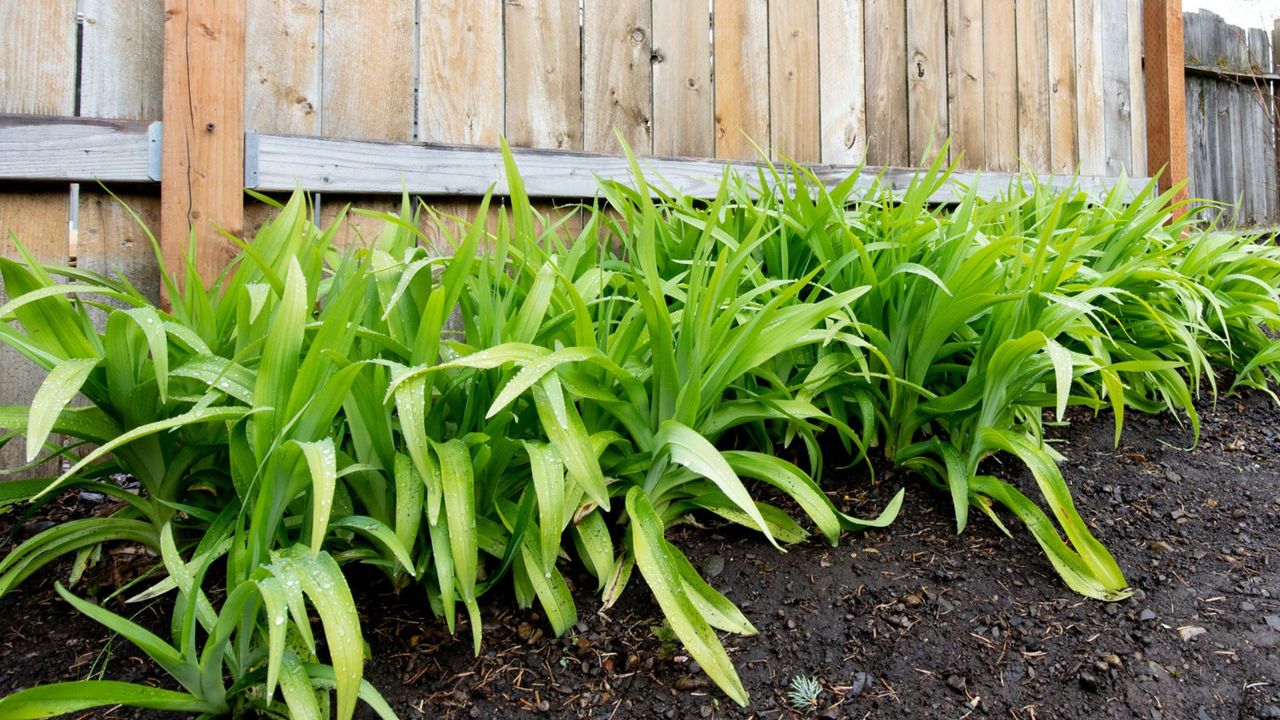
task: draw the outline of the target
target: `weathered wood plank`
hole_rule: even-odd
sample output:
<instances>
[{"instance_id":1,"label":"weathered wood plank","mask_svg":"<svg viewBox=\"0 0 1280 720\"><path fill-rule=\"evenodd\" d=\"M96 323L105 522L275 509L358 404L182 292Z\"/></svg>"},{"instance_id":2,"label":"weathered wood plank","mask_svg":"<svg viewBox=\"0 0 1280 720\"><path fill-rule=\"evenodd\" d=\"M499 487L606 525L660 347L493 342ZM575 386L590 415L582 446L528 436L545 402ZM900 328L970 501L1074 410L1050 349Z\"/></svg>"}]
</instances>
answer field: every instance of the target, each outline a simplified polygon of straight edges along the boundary
<instances>
[{"instance_id":1,"label":"weathered wood plank","mask_svg":"<svg viewBox=\"0 0 1280 720\"><path fill-rule=\"evenodd\" d=\"M195 266L206 283L213 281L234 254L233 246L225 240L215 226L237 236L243 229L245 6L243 0L167 0L164 40L164 81L161 239L167 266L179 268L192 227L198 240Z\"/></svg>"},{"instance_id":2,"label":"weathered wood plank","mask_svg":"<svg viewBox=\"0 0 1280 720\"><path fill-rule=\"evenodd\" d=\"M818 44L818 15L817 0L790 0L770 5L768 15L769 40L768 55L772 153L775 159L786 158L799 162L817 162L821 159L819 89L817 69L819 65Z\"/></svg>"},{"instance_id":3,"label":"weathered wood plank","mask_svg":"<svg viewBox=\"0 0 1280 720\"><path fill-rule=\"evenodd\" d=\"M959 162L962 168L982 168L986 162L986 118L984 45L983 30L983 0L952 0L947 6L948 19L947 48L949 62L948 81L948 121L953 144L951 157Z\"/></svg>"},{"instance_id":4,"label":"weathered wood plank","mask_svg":"<svg viewBox=\"0 0 1280 720\"><path fill-rule=\"evenodd\" d=\"M653 120L654 153L661 155L678 155L698 157L712 157L715 151L714 90L712 83L711 58L710 17L706 3L690 3L679 0L653 0L654 111Z\"/></svg>"},{"instance_id":5,"label":"weathered wood plank","mask_svg":"<svg viewBox=\"0 0 1280 720\"><path fill-rule=\"evenodd\" d=\"M1015 4L1013 0L983 0L983 33L985 76L984 89L986 122L985 149L986 167L992 170L1013 172L1019 170L1019 124L1017 114L1018 95Z\"/></svg>"},{"instance_id":6,"label":"weathered wood plank","mask_svg":"<svg viewBox=\"0 0 1280 720\"><path fill-rule=\"evenodd\" d=\"M324 4L322 58L321 135L407 141L414 136L413 120L414 114L413 87L415 49L414 14L415 4L401 0L363 0L359 2L328 2Z\"/></svg>"},{"instance_id":7,"label":"weathered wood plank","mask_svg":"<svg viewBox=\"0 0 1280 720\"><path fill-rule=\"evenodd\" d=\"M863 5L861 0L819 0L819 57L822 65L840 71L820 73L820 95L822 138L822 161L828 163L859 164L865 161L867 150L866 82L863 31Z\"/></svg>"},{"instance_id":8,"label":"weathered wood plank","mask_svg":"<svg viewBox=\"0 0 1280 720\"><path fill-rule=\"evenodd\" d=\"M584 149L599 152L617 152L619 148L614 133L615 127L635 153L644 154L652 153L653 67L651 62L652 12L650 0L584 0L583 37Z\"/></svg>"},{"instance_id":9,"label":"weathered wood plank","mask_svg":"<svg viewBox=\"0 0 1280 720\"><path fill-rule=\"evenodd\" d=\"M1018 145L1020 160L1035 171L1042 172L1050 168L1049 66L1048 55L1048 21L1046 0L1019 0L1016 9L1018 101L1017 112L1019 125Z\"/></svg>"},{"instance_id":10,"label":"weathered wood plank","mask_svg":"<svg viewBox=\"0 0 1280 720\"><path fill-rule=\"evenodd\" d=\"M398 195L405 190L414 195L453 196L480 196L495 182L498 194L506 194L502 157L497 149L471 146L448 146L250 134L249 143L251 150L250 186L263 191L288 191L298 187L312 191ZM622 156L550 150L521 149L514 151L528 194L539 199L578 199L596 196L598 179L628 182L631 176L628 161ZM643 157L639 161L652 185L701 197L714 197L726 166L753 179L758 166L755 162L680 158ZM955 177L962 183L978 183L982 189L1007 188L1011 175L998 173L960 173ZM837 184L857 168L846 165L810 165L824 181ZM902 187L919 171L890 168L885 175L893 187ZM1082 189L1095 194L1110 186L1112 179L1094 177L1081 178ZM863 173L862 186L867 188L881 168L872 166ZM1045 181L1056 187L1065 187L1071 178L1050 175ZM955 198L955 192L949 188L938 196L939 202Z\"/></svg>"},{"instance_id":11,"label":"weathered wood plank","mask_svg":"<svg viewBox=\"0 0 1280 720\"><path fill-rule=\"evenodd\" d=\"M80 115L92 117L159 119L162 111L162 67L164 12L164 0L141 0L125 3L102 0L84 0L81 68Z\"/></svg>"},{"instance_id":12,"label":"weathered wood plank","mask_svg":"<svg viewBox=\"0 0 1280 720\"><path fill-rule=\"evenodd\" d=\"M246 0L247 13L245 46L246 62L245 92L246 96L245 124L248 131L314 135L320 133L321 61L319 50L322 0Z\"/></svg>"},{"instance_id":13,"label":"weathered wood plank","mask_svg":"<svg viewBox=\"0 0 1280 720\"><path fill-rule=\"evenodd\" d=\"M75 107L76 45L76 0L7 0L0 4L0 26L3 30L3 39L0 43L0 111L12 113L29 113L51 115L72 115Z\"/></svg>"},{"instance_id":14,"label":"weathered wood plank","mask_svg":"<svg viewBox=\"0 0 1280 720\"><path fill-rule=\"evenodd\" d=\"M906 0L865 0L866 91L868 135L867 162L886 165L907 165L910 161L908 125L906 30Z\"/></svg>"},{"instance_id":15,"label":"weathered wood plank","mask_svg":"<svg viewBox=\"0 0 1280 720\"><path fill-rule=\"evenodd\" d=\"M1099 0L1075 0L1077 89L1077 143L1081 173L1089 174L1103 174L1105 169L1104 103L1101 6Z\"/></svg>"},{"instance_id":16,"label":"weathered wood plank","mask_svg":"<svg viewBox=\"0 0 1280 720\"><path fill-rule=\"evenodd\" d=\"M1049 114L1050 126L1050 167L1054 173L1070 173L1077 169L1079 161L1077 118L1078 109L1075 43L1076 31L1075 0L1048 0L1047 15L1053 28L1048 34Z\"/></svg>"},{"instance_id":17,"label":"weathered wood plank","mask_svg":"<svg viewBox=\"0 0 1280 720\"><path fill-rule=\"evenodd\" d=\"M76 257L78 267L112 277L123 275L153 302L159 302L161 295L161 282L153 248L147 235L121 203L127 204L153 233L160 227L160 205L158 192L133 192L119 195L119 201L102 192L85 192L83 187L79 199Z\"/></svg>"},{"instance_id":18,"label":"weathered wood plank","mask_svg":"<svg viewBox=\"0 0 1280 720\"><path fill-rule=\"evenodd\" d=\"M1133 156L1131 126L1132 117L1128 44L1128 16L1125 0L1102 0L1104 116L1104 137L1107 174L1114 175L1130 171Z\"/></svg>"},{"instance_id":19,"label":"weathered wood plank","mask_svg":"<svg viewBox=\"0 0 1280 720\"><path fill-rule=\"evenodd\" d=\"M570 149L582 149L581 55L577 0L548 0L539 3L507 3L504 22L506 50L506 133L508 141L518 146ZM466 81L459 76L454 81Z\"/></svg>"},{"instance_id":20,"label":"weathered wood plank","mask_svg":"<svg viewBox=\"0 0 1280 720\"><path fill-rule=\"evenodd\" d=\"M910 162L925 165L932 163L946 138L948 125L947 112L947 83L946 6L934 0L908 0L907 8L909 142Z\"/></svg>"},{"instance_id":21,"label":"weathered wood plank","mask_svg":"<svg viewBox=\"0 0 1280 720\"><path fill-rule=\"evenodd\" d=\"M20 194L0 193L0 257L19 257L10 237L17 237L39 261L66 264L69 256L69 193L65 188L43 192L37 191ZM45 371L6 345L0 344L0 363L4 368L4 381L0 383L0 405L29 405L45 376ZM0 468L15 468L25 464L25 442L17 440L0 449ZM56 463L46 464L9 478L35 477L56 474ZM9 299L0 283L0 304Z\"/></svg>"},{"instance_id":22,"label":"weathered wood plank","mask_svg":"<svg viewBox=\"0 0 1280 720\"><path fill-rule=\"evenodd\" d=\"M770 3L766 0L716 0L714 7L715 99L715 157L751 159L758 155L754 143L767 151L770 147Z\"/></svg>"},{"instance_id":23,"label":"weathered wood plank","mask_svg":"<svg viewBox=\"0 0 1280 720\"><path fill-rule=\"evenodd\" d=\"M159 124L127 120L93 120L77 118L22 115L0 115L0 178L45 181L100 181L116 183L146 183L159 180Z\"/></svg>"},{"instance_id":24,"label":"weathered wood plank","mask_svg":"<svg viewBox=\"0 0 1280 720\"><path fill-rule=\"evenodd\" d=\"M1129 84L1131 115L1130 131L1131 135L1132 161L1130 168L1130 175L1146 175L1148 171L1148 136L1146 87L1144 65L1145 28L1143 3L1132 2L1128 4L1128 22ZM1168 22L1177 22L1178 32L1181 32L1181 18L1171 18ZM1171 12L1180 15L1180 0ZM1176 68L1177 63L1173 62L1171 67ZM1172 116L1180 119L1181 114Z\"/></svg>"}]
</instances>

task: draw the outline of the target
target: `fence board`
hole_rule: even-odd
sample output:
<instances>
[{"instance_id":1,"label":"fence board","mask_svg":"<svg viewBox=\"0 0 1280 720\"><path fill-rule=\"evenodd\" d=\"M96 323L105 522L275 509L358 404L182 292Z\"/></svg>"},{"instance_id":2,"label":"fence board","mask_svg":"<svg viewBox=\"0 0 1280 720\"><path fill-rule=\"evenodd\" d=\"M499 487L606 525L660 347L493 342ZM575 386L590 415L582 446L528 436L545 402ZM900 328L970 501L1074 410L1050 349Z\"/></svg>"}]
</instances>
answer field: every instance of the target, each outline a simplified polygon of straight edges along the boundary
<instances>
[{"instance_id":1,"label":"fence board","mask_svg":"<svg viewBox=\"0 0 1280 720\"><path fill-rule=\"evenodd\" d=\"M820 158L820 117L818 75L808 70L818 65L818 15L817 0L790 0L770 4L768 14L769 36L769 86L772 154L776 158L786 157L798 162L818 162Z\"/></svg>"},{"instance_id":2,"label":"fence board","mask_svg":"<svg viewBox=\"0 0 1280 720\"><path fill-rule=\"evenodd\" d=\"M413 120L414 113L413 88L415 47L414 4L400 0L362 0L362 2L329 2L324 5L322 52L322 102L320 135L395 140L406 140L414 137Z\"/></svg>"},{"instance_id":3,"label":"fence board","mask_svg":"<svg viewBox=\"0 0 1280 720\"><path fill-rule=\"evenodd\" d=\"M247 131L313 135L320 133L321 63L320 50L321 0L247 0L245 49L246 65L246 94L245 123Z\"/></svg>"},{"instance_id":4,"label":"fence board","mask_svg":"<svg viewBox=\"0 0 1280 720\"><path fill-rule=\"evenodd\" d=\"M947 48L949 59L948 82L948 121L953 144L952 155L964 168L979 168L985 165L986 137L985 74L983 39L983 0L953 0L947 4L948 21Z\"/></svg>"},{"instance_id":5,"label":"fence board","mask_svg":"<svg viewBox=\"0 0 1280 720\"><path fill-rule=\"evenodd\" d=\"M1145 35L1143 3L1131 2L1128 5L1128 55L1130 106L1131 110L1129 127L1131 136L1132 163L1129 169L1131 176L1145 176L1148 170L1147 147L1147 103L1146 99L1143 57L1143 47Z\"/></svg>"},{"instance_id":6,"label":"fence board","mask_svg":"<svg viewBox=\"0 0 1280 720\"><path fill-rule=\"evenodd\" d=\"M1076 33L1077 103L1077 145L1081 172L1085 174L1101 174L1105 172L1104 106L1101 8L1099 0L1075 0Z\"/></svg>"},{"instance_id":7,"label":"fence board","mask_svg":"<svg viewBox=\"0 0 1280 720\"><path fill-rule=\"evenodd\" d=\"M1132 115L1128 50L1127 46L1128 30L1128 15L1124 0L1102 0L1104 117L1104 137L1107 173L1114 175L1129 171L1133 156L1130 126Z\"/></svg>"},{"instance_id":8,"label":"fence board","mask_svg":"<svg viewBox=\"0 0 1280 720\"><path fill-rule=\"evenodd\" d=\"M1018 145L1020 160L1034 168L1044 168L1050 165L1050 135L1048 63L1048 24L1046 0L1020 0L1016 6L1018 101Z\"/></svg>"},{"instance_id":9,"label":"fence board","mask_svg":"<svg viewBox=\"0 0 1280 720\"><path fill-rule=\"evenodd\" d=\"M1077 142L1077 87L1075 45L1076 25L1074 0L1048 0L1047 15L1054 28L1048 34L1049 111L1050 121L1050 169L1056 173L1070 173L1077 169L1079 162L1079 154Z\"/></svg>"},{"instance_id":10,"label":"fence board","mask_svg":"<svg viewBox=\"0 0 1280 720\"><path fill-rule=\"evenodd\" d=\"M986 126L985 141L985 159L989 169L1001 171L1014 171L1019 169L1018 154L1019 121L1017 115L1018 89L1017 80L1016 21L1014 0L983 0L984 85Z\"/></svg>"},{"instance_id":11,"label":"fence board","mask_svg":"<svg viewBox=\"0 0 1280 720\"><path fill-rule=\"evenodd\" d=\"M906 34L906 0L866 0L865 7L866 91L868 132L867 161L873 164L902 166L908 164L910 157L908 127L907 75Z\"/></svg>"},{"instance_id":12,"label":"fence board","mask_svg":"<svg viewBox=\"0 0 1280 720\"><path fill-rule=\"evenodd\" d=\"M715 29L714 48L716 62L715 85L715 157L753 159L758 154L752 142L767 150L770 146L770 3L766 0L716 0L714 8Z\"/></svg>"},{"instance_id":13,"label":"fence board","mask_svg":"<svg viewBox=\"0 0 1280 720\"><path fill-rule=\"evenodd\" d=\"M819 0L819 58L827 67L840 68L839 72L820 73L820 88L822 161L828 163L859 164L865 160L867 149L867 130L863 25L863 5L861 0Z\"/></svg>"},{"instance_id":14,"label":"fence board","mask_svg":"<svg viewBox=\"0 0 1280 720\"><path fill-rule=\"evenodd\" d=\"M506 70L506 135L512 145L567 149L582 149L581 56L577 0L548 0L540 3L507 3L505 16Z\"/></svg>"},{"instance_id":15,"label":"fence board","mask_svg":"<svg viewBox=\"0 0 1280 720\"><path fill-rule=\"evenodd\" d=\"M614 152L619 150L614 128L621 133L634 152L644 154L652 153L653 73L651 60L652 12L650 0L585 0L583 30L584 149L599 152Z\"/></svg>"},{"instance_id":16,"label":"fence board","mask_svg":"<svg viewBox=\"0 0 1280 720\"><path fill-rule=\"evenodd\" d=\"M908 82L909 134L909 159L912 163L931 164L945 140L948 126L947 109L946 6L934 0L907 0Z\"/></svg>"},{"instance_id":17,"label":"fence board","mask_svg":"<svg viewBox=\"0 0 1280 720\"><path fill-rule=\"evenodd\" d=\"M504 128L504 63L494 60L503 56L503 6L501 0L435 0L420 19L418 34L419 49L418 138L428 142L456 142L474 144L496 144Z\"/></svg>"},{"instance_id":18,"label":"fence board","mask_svg":"<svg viewBox=\"0 0 1280 720\"><path fill-rule=\"evenodd\" d=\"M80 115L92 117L159 119L162 110L161 71L160 59L162 54L164 9L163 0L140 0L128 3L113 2L109 0L84 0L81 70Z\"/></svg>"},{"instance_id":19,"label":"fence board","mask_svg":"<svg viewBox=\"0 0 1280 720\"><path fill-rule=\"evenodd\" d=\"M655 154L712 157L715 151L714 91L712 83L711 58L710 17L705 3L688 3L681 0L653 0L653 34L654 56L653 83L654 107L653 134Z\"/></svg>"}]
</instances>

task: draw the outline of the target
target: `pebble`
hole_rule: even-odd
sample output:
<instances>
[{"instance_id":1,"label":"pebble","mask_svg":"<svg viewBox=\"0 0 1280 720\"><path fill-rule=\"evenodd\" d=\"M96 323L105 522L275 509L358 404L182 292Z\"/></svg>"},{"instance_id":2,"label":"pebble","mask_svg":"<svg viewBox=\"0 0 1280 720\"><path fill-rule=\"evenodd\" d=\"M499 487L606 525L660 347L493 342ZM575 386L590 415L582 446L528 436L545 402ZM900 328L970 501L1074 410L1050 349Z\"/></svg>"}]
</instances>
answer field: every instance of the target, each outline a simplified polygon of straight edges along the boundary
<instances>
[{"instance_id":1,"label":"pebble","mask_svg":"<svg viewBox=\"0 0 1280 720\"><path fill-rule=\"evenodd\" d=\"M1099 686L1098 679L1091 673L1086 671L1079 674L1078 679L1081 686L1087 691L1093 692L1097 691Z\"/></svg>"},{"instance_id":2,"label":"pebble","mask_svg":"<svg viewBox=\"0 0 1280 720\"><path fill-rule=\"evenodd\" d=\"M868 673L862 672L858 672L854 674L852 684L850 689L850 693L854 698L859 696L872 684L872 678Z\"/></svg>"},{"instance_id":3,"label":"pebble","mask_svg":"<svg viewBox=\"0 0 1280 720\"><path fill-rule=\"evenodd\" d=\"M1268 627L1277 632L1280 632L1280 615L1266 615L1265 620Z\"/></svg>"},{"instance_id":4,"label":"pebble","mask_svg":"<svg viewBox=\"0 0 1280 720\"><path fill-rule=\"evenodd\" d=\"M1139 616L1140 621L1147 622L1155 620L1157 617L1156 613L1149 609L1143 609Z\"/></svg>"},{"instance_id":5,"label":"pebble","mask_svg":"<svg viewBox=\"0 0 1280 720\"><path fill-rule=\"evenodd\" d=\"M708 578L712 578L721 574L725 567L725 562L724 557L718 554L712 554L707 557L704 563L704 573Z\"/></svg>"},{"instance_id":6,"label":"pebble","mask_svg":"<svg viewBox=\"0 0 1280 720\"><path fill-rule=\"evenodd\" d=\"M913 594L907 594L902 598L902 602L907 609L914 609L920 607L924 601L919 595Z\"/></svg>"},{"instance_id":7,"label":"pebble","mask_svg":"<svg viewBox=\"0 0 1280 720\"><path fill-rule=\"evenodd\" d=\"M948 676L946 683L951 689L957 692L963 693L967 685L967 680L965 677L954 674Z\"/></svg>"}]
</instances>

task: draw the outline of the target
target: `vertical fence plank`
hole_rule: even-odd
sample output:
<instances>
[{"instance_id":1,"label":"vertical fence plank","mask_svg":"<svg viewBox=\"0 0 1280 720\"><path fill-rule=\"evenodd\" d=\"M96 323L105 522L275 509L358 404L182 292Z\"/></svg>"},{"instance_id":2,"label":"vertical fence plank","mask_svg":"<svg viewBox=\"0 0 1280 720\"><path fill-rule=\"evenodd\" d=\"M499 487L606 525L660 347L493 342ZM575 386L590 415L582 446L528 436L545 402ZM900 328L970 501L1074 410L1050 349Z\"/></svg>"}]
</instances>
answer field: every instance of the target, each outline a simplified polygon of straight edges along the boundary
<instances>
[{"instance_id":1,"label":"vertical fence plank","mask_svg":"<svg viewBox=\"0 0 1280 720\"><path fill-rule=\"evenodd\" d=\"M1077 170L1079 162L1079 154L1077 142L1077 88L1075 42L1077 30L1075 15L1074 0L1048 0L1047 10L1049 20L1053 28L1048 34L1049 109L1050 121L1050 161L1049 168L1053 173L1069 174Z\"/></svg>"},{"instance_id":2,"label":"vertical fence plank","mask_svg":"<svg viewBox=\"0 0 1280 720\"><path fill-rule=\"evenodd\" d=\"M998 171L1013 171L1018 169L1018 137L1019 133L1015 4L1013 0L983 0L984 94L986 124L985 141L986 168Z\"/></svg>"},{"instance_id":3,"label":"vertical fence plank","mask_svg":"<svg viewBox=\"0 0 1280 720\"><path fill-rule=\"evenodd\" d=\"M245 118L246 130L252 132L309 135L320 134L320 36L321 0L246 0L247 10L245 50L246 64L245 93L246 99Z\"/></svg>"},{"instance_id":4,"label":"vertical fence plank","mask_svg":"<svg viewBox=\"0 0 1280 720\"><path fill-rule=\"evenodd\" d=\"M820 95L822 138L822 163L860 164L865 161L867 150L864 41L863 34L863 4L861 0L819 0L819 55L821 66L829 69L820 73Z\"/></svg>"},{"instance_id":5,"label":"vertical fence plank","mask_svg":"<svg viewBox=\"0 0 1280 720\"><path fill-rule=\"evenodd\" d=\"M1050 134L1048 68L1048 24L1046 0L1018 0L1016 7L1018 110L1019 125L1018 144L1020 160L1036 172L1044 172L1050 165Z\"/></svg>"},{"instance_id":6,"label":"vertical fence plank","mask_svg":"<svg viewBox=\"0 0 1280 720\"><path fill-rule=\"evenodd\" d=\"M584 0L583 37L584 149L599 152L617 152L619 148L614 129L619 131L635 153L644 154L652 153L652 121L653 111L651 45L651 0Z\"/></svg>"},{"instance_id":7,"label":"vertical fence plank","mask_svg":"<svg viewBox=\"0 0 1280 720\"><path fill-rule=\"evenodd\" d=\"M161 235L166 265L179 268L192 228L198 241L195 266L206 283L215 279L234 254L233 246L223 238L217 227L239 236L243 222L244 148L244 86L245 0L165 0L163 115L165 124L163 145Z\"/></svg>"},{"instance_id":8,"label":"vertical fence plank","mask_svg":"<svg viewBox=\"0 0 1280 720\"><path fill-rule=\"evenodd\" d=\"M654 50L653 91L654 101L653 134L655 154L713 157L715 150L714 89L712 85L710 19L706 3L691 3L680 0L653 0L653 40Z\"/></svg>"},{"instance_id":9,"label":"vertical fence plank","mask_svg":"<svg viewBox=\"0 0 1280 720\"><path fill-rule=\"evenodd\" d=\"M328 2L324 4L323 32L321 134L328 136L388 140L409 140L413 138L413 86L415 49L414 4L400 0L362 0L362 2Z\"/></svg>"},{"instance_id":10,"label":"vertical fence plank","mask_svg":"<svg viewBox=\"0 0 1280 720\"><path fill-rule=\"evenodd\" d=\"M162 110L162 74L160 61L162 56L164 9L163 0L142 0L127 3L113 2L109 0L84 0L83 36L81 66L80 116L96 117L159 118Z\"/></svg>"},{"instance_id":11,"label":"vertical fence plank","mask_svg":"<svg viewBox=\"0 0 1280 720\"><path fill-rule=\"evenodd\" d=\"M1104 137L1107 174L1114 175L1129 171L1132 160L1131 109L1131 98L1129 89L1128 18L1125 0L1102 0L1103 47L1104 125Z\"/></svg>"},{"instance_id":12,"label":"vertical fence plank","mask_svg":"<svg viewBox=\"0 0 1280 720\"><path fill-rule=\"evenodd\" d=\"M1148 175L1148 136L1146 88L1144 65L1144 53L1145 39L1143 2L1128 2L1128 60L1131 119L1130 128L1132 152L1131 176L1144 176ZM1170 11L1170 22L1177 22L1179 33L1181 28L1180 14L1180 1L1177 7ZM1176 68L1177 62L1172 61L1181 56L1180 49L1177 56L1172 58L1170 68Z\"/></svg>"},{"instance_id":13,"label":"vertical fence plank","mask_svg":"<svg viewBox=\"0 0 1280 720\"><path fill-rule=\"evenodd\" d=\"M577 0L550 0L540 3L507 3L505 20L506 70L506 133L511 144L529 147L580 149L582 145L582 122L579 19Z\"/></svg>"},{"instance_id":14,"label":"vertical fence plank","mask_svg":"<svg viewBox=\"0 0 1280 720\"><path fill-rule=\"evenodd\" d=\"M909 127L909 160L913 163L928 164L932 162L945 140L948 126L947 107L946 4L931 0L908 0L907 7L908 106L910 114Z\"/></svg>"},{"instance_id":15,"label":"vertical fence plank","mask_svg":"<svg viewBox=\"0 0 1280 720\"><path fill-rule=\"evenodd\" d=\"M907 94L906 15L905 0L866 0L865 7L866 90L868 134L867 162L879 165L908 165L910 156L908 128L909 122Z\"/></svg>"},{"instance_id":16,"label":"vertical fence plank","mask_svg":"<svg viewBox=\"0 0 1280 720\"><path fill-rule=\"evenodd\" d=\"M769 81L772 151L774 158L786 157L799 162L816 162L820 160L820 119L818 74L812 70L819 65L817 0L789 0L785 2L774 2L769 7Z\"/></svg>"},{"instance_id":17,"label":"vertical fence plank","mask_svg":"<svg viewBox=\"0 0 1280 720\"><path fill-rule=\"evenodd\" d=\"M952 156L965 168L983 168L986 162L986 136L985 75L983 25L983 0L952 0L947 5L948 20L947 51L949 57L948 84L948 115L950 132L952 136Z\"/></svg>"},{"instance_id":18,"label":"vertical fence plank","mask_svg":"<svg viewBox=\"0 0 1280 720\"><path fill-rule=\"evenodd\" d=\"M503 50L503 8L501 0L431 0L429 12L423 12L419 25L419 48L418 139L428 142L496 145L504 128L504 67L501 61Z\"/></svg>"},{"instance_id":19,"label":"vertical fence plank","mask_svg":"<svg viewBox=\"0 0 1280 720\"><path fill-rule=\"evenodd\" d=\"M1076 30L1075 34L1077 79L1077 105L1076 109L1078 154L1081 173L1087 175L1102 175L1105 171L1104 104L1102 46L1102 29L1100 0L1075 0Z\"/></svg>"},{"instance_id":20,"label":"vertical fence plank","mask_svg":"<svg viewBox=\"0 0 1280 720\"><path fill-rule=\"evenodd\" d=\"M80 111L84 116L160 120L163 105L162 72L164 17L164 0L120 3L103 0L84 0ZM160 199L157 192L118 188L120 203L91 183L80 185L75 254L78 267L111 276L122 274L153 301L160 300L160 279L154 251L149 239L120 202L126 203L154 233L160 231Z\"/></svg>"},{"instance_id":21,"label":"vertical fence plank","mask_svg":"<svg viewBox=\"0 0 1280 720\"><path fill-rule=\"evenodd\" d=\"M753 159L757 154L752 142L767 150L770 146L770 77L771 73L770 22L770 3L766 0L716 0L714 5L715 111L715 153L717 157ZM773 3L775 9L786 3Z\"/></svg>"}]
</instances>

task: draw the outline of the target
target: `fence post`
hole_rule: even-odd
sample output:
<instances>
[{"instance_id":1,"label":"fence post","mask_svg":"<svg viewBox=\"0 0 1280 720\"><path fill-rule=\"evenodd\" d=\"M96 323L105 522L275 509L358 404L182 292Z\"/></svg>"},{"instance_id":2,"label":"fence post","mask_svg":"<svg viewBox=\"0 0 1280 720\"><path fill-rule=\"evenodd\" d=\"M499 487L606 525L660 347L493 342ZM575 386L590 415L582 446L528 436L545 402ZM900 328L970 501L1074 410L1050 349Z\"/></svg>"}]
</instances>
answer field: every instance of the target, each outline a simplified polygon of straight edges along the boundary
<instances>
[{"instance_id":1,"label":"fence post","mask_svg":"<svg viewBox=\"0 0 1280 720\"><path fill-rule=\"evenodd\" d=\"M243 223L244 149L245 0L165 0L163 95L163 156L161 191L161 242L165 261L171 272L180 272L190 233L194 227L197 245L195 265L206 285L214 280L232 257L232 245L218 232L217 227L239 236Z\"/></svg>"},{"instance_id":2,"label":"fence post","mask_svg":"<svg viewBox=\"0 0 1280 720\"><path fill-rule=\"evenodd\" d=\"M1160 188L1165 190L1187 179L1188 161L1186 131L1185 86L1183 40L1183 22L1181 0L1144 0L1144 61L1148 154L1148 167L1154 171L1161 171ZM1184 187L1177 199L1185 199L1188 193Z\"/></svg>"}]
</instances>

